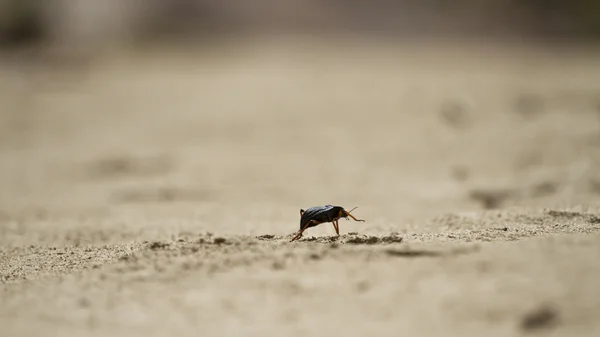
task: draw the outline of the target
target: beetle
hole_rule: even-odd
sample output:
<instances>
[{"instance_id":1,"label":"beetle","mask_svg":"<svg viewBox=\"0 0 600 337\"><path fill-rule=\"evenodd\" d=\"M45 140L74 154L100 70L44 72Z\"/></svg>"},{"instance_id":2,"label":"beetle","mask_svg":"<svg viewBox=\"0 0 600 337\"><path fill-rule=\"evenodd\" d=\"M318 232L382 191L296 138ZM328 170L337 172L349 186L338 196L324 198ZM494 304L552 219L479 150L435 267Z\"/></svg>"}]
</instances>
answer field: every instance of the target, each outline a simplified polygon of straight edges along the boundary
<instances>
[{"instance_id":1,"label":"beetle","mask_svg":"<svg viewBox=\"0 0 600 337\"><path fill-rule=\"evenodd\" d=\"M328 205L317 206L306 209L307 210L300 209L300 213L301 217L300 222L300 229L290 242L294 241L301 237L303 232L308 228L314 227L320 224L330 222L332 223L337 235L339 236L339 227L338 220L341 218L346 218L350 217L356 221L362 222L366 221L355 218L350 212L357 208L356 207L349 211L340 206Z\"/></svg>"}]
</instances>

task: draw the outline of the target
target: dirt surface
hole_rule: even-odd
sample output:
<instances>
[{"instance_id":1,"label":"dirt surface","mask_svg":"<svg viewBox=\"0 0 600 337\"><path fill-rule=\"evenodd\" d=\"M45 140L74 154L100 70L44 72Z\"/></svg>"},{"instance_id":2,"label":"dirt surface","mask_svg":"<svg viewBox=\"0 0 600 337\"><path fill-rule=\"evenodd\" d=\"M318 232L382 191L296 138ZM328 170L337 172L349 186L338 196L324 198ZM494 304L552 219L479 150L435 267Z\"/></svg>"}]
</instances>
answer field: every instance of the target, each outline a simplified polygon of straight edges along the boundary
<instances>
[{"instance_id":1,"label":"dirt surface","mask_svg":"<svg viewBox=\"0 0 600 337\"><path fill-rule=\"evenodd\" d=\"M165 51L109 55L89 64L30 64L24 59L4 59L0 71L1 124L0 144L0 336L195 336L199 335L290 336L519 336L523 335L599 336L600 306L600 56L588 50L570 52L488 44L408 44L399 46L290 40L262 44L248 43L183 53ZM324 204L358 207L352 214L366 222L340 220L340 237L329 223L308 230L300 241L288 243L298 227L301 209Z\"/></svg>"}]
</instances>

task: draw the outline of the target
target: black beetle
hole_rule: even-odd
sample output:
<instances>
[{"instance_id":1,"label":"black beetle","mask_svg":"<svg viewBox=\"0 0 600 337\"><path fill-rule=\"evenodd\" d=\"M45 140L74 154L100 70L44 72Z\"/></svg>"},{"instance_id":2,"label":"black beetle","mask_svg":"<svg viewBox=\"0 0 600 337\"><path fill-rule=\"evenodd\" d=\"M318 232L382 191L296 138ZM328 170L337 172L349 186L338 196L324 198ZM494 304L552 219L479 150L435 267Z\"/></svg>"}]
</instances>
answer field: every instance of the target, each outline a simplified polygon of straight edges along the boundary
<instances>
[{"instance_id":1,"label":"black beetle","mask_svg":"<svg viewBox=\"0 0 600 337\"><path fill-rule=\"evenodd\" d=\"M301 209L300 212L301 217L300 222L300 231L294 236L290 242L297 240L307 228L314 227L322 223L331 222L333 225L337 235L339 236L339 229L338 220L343 217L344 218L350 217L356 221L360 221L364 222L365 220L356 219L350 212L358 207L356 207L349 211L347 211L341 206L326 205L324 206L318 206L309 208L305 210Z\"/></svg>"}]
</instances>

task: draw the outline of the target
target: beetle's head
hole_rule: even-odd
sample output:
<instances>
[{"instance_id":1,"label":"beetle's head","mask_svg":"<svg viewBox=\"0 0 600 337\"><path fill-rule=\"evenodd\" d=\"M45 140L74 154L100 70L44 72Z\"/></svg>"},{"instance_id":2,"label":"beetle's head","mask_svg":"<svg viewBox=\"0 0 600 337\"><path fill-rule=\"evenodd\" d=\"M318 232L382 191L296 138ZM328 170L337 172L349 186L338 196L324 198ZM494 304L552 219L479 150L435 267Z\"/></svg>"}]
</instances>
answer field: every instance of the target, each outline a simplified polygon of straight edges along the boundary
<instances>
[{"instance_id":1,"label":"beetle's head","mask_svg":"<svg viewBox=\"0 0 600 337\"><path fill-rule=\"evenodd\" d=\"M354 208L349 211L348 211L344 209L342 209L342 217L346 218L346 219L350 216L350 212L351 212L358 207L354 207Z\"/></svg>"},{"instance_id":2,"label":"beetle's head","mask_svg":"<svg viewBox=\"0 0 600 337\"><path fill-rule=\"evenodd\" d=\"M344 208L343 210L342 208L341 217L348 219L348 216L349 217L356 221L364 222L365 220L356 219L353 215L352 215L349 213L358 207L354 207L352 210L348 211L347 212Z\"/></svg>"}]
</instances>

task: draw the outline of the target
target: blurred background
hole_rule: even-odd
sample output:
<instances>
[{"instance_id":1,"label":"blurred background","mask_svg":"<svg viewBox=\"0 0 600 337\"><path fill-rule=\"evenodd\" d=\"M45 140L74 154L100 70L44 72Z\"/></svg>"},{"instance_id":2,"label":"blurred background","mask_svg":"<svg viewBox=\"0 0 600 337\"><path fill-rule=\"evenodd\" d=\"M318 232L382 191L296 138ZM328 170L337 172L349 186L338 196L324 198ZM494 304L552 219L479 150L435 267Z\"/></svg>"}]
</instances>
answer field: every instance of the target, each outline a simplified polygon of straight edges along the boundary
<instances>
[{"instance_id":1,"label":"blurred background","mask_svg":"<svg viewBox=\"0 0 600 337\"><path fill-rule=\"evenodd\" d=\"M600 1L485 0L355 1L266 0L222 1L200 0L57 0L50 2L30 0L0 0L1 193L0 200L4 219L20 219L21 228L3 227L4 234L24 238L28 228L39 228L51 237L65 226L87 235L81 217L90 219L87 230L106 230L105 240L112 240L112 228L122 235L152 228L162 231L207 230L238 233L290 232L296 230L299 208L328 203L359 207L360 217L370 219L369 231L398 229L420 216L432 216L449 211L498 208L520 205L583 205L597 199L600 192L598 141L600 134L600 63L596 46L600 33Z\"/></svg>"},{"instance_id":2,"label":"blurred background","mask_svg":"<svg viewBox=\"0 0 600 337\"><path fill-rule=\"evenodd\" d=\"M585 0L564 1L516 0L488 0L484 1L464 0L431 0L421 1L405 0L347 1L329 0L325 1L293 0L278 1L268 0L236 1L188 0L163 1L157 0L110 0L101 2L90 0L58 0L50 3L33 0L1 0L0 5L0 37L4 46L43 42L97 45L110 42L130 43L136 41L184 35L188 36L251 33L301 33L348 32L377 35L411 36L461 34L485 36L493 34L541 36L547 38L567 37L571 38L596 37L600 35L600 6L597 1Z\"/></svg>"}]
</instances>

